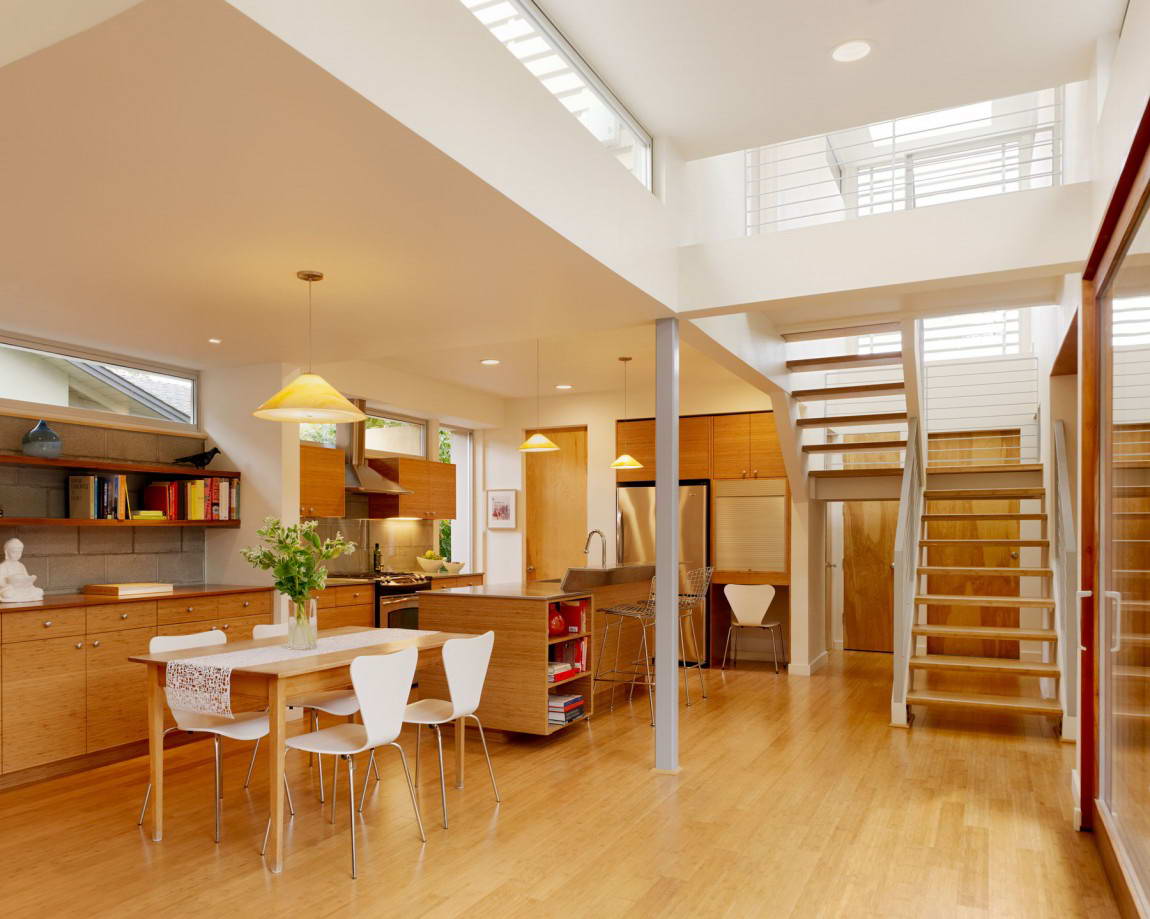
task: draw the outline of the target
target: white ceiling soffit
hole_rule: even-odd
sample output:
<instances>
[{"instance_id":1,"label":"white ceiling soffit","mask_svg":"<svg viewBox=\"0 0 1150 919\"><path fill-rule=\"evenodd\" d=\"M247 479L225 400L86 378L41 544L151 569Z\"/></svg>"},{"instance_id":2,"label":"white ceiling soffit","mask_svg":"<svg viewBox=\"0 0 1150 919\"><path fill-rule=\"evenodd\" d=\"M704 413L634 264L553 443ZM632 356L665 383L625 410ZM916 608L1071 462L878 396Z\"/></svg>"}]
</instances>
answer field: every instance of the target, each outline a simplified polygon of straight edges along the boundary
<instances>
[{"instance_id":1,"label":"white ceiling soffit","mask_svg":"<svg viewBox=\"0 0 1150 919\"><path fill-rule=\"evenodd\" d=\"M0 0L0 67L17 60L81 32L137 4L141 0Z\"/></svg>"},{"instance_id":2,"label":"white ceiling soffit","mask_svg":"<svg viewBox=\"0 0 1150 919\"><path fill-rule=\"evenodd\" d=\"M540 6L601 77L654 136L670 140L684 158L695 159L946 107L996 98L1088 78L1097 38L1118 30L1127 0L964 0L726 0L720 3L695 0L536 0ZM874 48L867 58L849 65L832 61L831 50L845 40L866 38Z\"/></svg>"},{"instance_id":3,"label":"white ceiling soffit","mask_svg":"<svg viewBox=\"0 0 1150 919\"><path fill-rule=\"evenodd\" d=\"M5 112L4 167L0 172L1 329L192 366L305 360L306 290L295 270L322 269L328 278L315 286L315 360L375 360L515 337L559 336L647 321L667 310L222 0L149 0L93 28L0 69L0 111Z\"/></svg>"}]
</instances>

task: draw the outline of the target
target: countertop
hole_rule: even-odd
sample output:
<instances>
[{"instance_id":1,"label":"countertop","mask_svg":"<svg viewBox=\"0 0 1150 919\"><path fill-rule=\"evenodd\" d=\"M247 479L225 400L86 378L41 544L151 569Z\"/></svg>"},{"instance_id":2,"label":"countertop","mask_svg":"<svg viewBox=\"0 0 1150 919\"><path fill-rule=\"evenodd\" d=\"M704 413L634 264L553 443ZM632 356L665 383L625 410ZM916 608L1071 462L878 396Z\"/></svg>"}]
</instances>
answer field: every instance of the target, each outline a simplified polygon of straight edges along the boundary
<instances>
[{"instance_id":1,"label":"countertop","mask_svg":"<svg viewBox=\"0 0 1150 919\"><path fill-rule=\"evenodd\" d=\"M481 571L463 571L454 574L446 572L436 573L430 573L422 571L413 571L404 573L424 575L432 579L446 579L468 577L481 576L485 573Z\"/></svg>"},{"instance_id":2,"label":"countertop","mask_svg":"<svg viewBox=\"0 0 1150 919\"><path fill-rule=\"evenodd\" d=\"M7 612L89 606L148 601L255 592L272 591L271 587L244 585L193 584L177 586L170 592L126 597L86 594L46 594L42 600L33 602L13 603L0 603L0 614Z\"/></svg>"},{"instance_id":3,"label":"countertop","mask_svg":"<svg viewBox=\"0 0 1150 919\"><path fill-rule=\"evenodd\" d=\"M537 582L525 582L481 585L466 587L447 588L429 593L425 595L432 598L457 597L462 598L477 597L519 600L557 601L591 596L589 591L563 591L557 582Z\"/></svg>"},{"instance_id":4,"label":"countertop","mask_svg":"<svg viewBox=\"0 0 1150 919\"><path fill-rule=\"evenodd\" d=\"M328 577L325 582L325 587L351 586L365 584L372 584L375 582L371 579L363 578L337 577Z\"/></svg>"}]
</instances>

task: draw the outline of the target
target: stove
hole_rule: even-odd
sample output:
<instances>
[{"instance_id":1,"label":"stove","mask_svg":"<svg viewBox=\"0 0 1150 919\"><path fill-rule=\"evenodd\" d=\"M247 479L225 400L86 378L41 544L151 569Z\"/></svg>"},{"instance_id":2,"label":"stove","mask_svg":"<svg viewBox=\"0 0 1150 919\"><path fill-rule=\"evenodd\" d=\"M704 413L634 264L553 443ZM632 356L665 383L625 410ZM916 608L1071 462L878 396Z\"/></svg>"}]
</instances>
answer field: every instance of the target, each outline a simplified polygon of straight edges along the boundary
<instances>
[{"instance_id":1,"label":"stove","mask_svg":"<svg viewBox=\"0 0 1150 919\"><path fill-rule=\"evenodd\" d=\"M376 627L418 628L418 613L417 592L431 588L431 579L426 575L414 573L386 572L377 573L340 574L340 577L363 579L372 581L375 586L376 600Z\"/></svg>"}]
</instances>

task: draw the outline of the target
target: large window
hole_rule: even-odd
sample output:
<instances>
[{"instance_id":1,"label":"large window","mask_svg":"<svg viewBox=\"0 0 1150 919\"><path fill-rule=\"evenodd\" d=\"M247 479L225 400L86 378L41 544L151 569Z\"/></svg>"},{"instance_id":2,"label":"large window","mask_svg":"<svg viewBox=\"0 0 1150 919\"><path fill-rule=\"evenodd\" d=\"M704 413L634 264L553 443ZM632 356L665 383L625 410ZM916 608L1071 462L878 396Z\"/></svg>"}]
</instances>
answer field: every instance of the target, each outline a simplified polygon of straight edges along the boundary
<instances>
[{"instance_id":1,"label":"large window","mask_svg":"<svg viewBox=\"0 0 1150 919\"><path fill-rule=\"evenodd\" d=\"M421 456L425 455L426 424L418 421L398 418L368 412L365 424L365 450L372 452ZM333 447L337 446L337 429L334 423L321 424L303 423L300 427L300 437L302 441Z\"/></svg>"},{"instance_id":2,"label":"large window","mask_svg":"<svg viewBox=\"0 0 1150 919\"><path fill-rule=\"evenodd\" d=\"M453 428L440 428L438 438L438 459L442 462L454 463L456 467L456 519L439 521L438 544L439 552L447 558L464 563L468 570L475 564L472 546L473 520L472 479L472 435L470 431Z\"/></svg>"},{"instance_id":3,"label":"large window","mask_svg":"<svg viewBox=\"0 0 1150 919\"><path fill-rule=\"evenodd\" d=\"M647 188L651 189L651 138L531 0L461 0L488 29L619 162Z\"/></svg>"},{"instance_id":4,"label":"large window","mask_svg":"<svg viewBox=\"0 0 1150 919\"><path fill-rule=\"evenodd\" d=\"M124 362L85 357L79 352L57 351L0 340L0 398L60 407L85 410L186 425L197 424L197 376L191 371L181 373Z\"/></svg>"}]
</instances>

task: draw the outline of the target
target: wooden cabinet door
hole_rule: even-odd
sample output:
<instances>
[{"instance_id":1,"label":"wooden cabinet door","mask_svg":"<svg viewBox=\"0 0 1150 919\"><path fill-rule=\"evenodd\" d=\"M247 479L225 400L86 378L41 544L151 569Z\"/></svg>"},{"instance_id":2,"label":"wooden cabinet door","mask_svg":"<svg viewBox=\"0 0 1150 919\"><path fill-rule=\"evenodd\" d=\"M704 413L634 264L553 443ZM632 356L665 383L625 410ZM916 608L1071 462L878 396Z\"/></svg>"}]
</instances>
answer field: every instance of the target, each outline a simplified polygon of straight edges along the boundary
<instances>
[{"instance_id":1,"label":"wooden cabinet door","mask_svg":"<svg viewBox=\"0 0 1150 919\"><path fill-rule=\"evenodd\" d=\"M616 425L616 448L615 455L628 454L642 464L643 468L617 471L617 481L646 481L655 479L656 469L656 424L653 419L632 421L618 421Z\"/></svg>"},{"instance_id":2,"label":"wooden cabinet door","mask_svg":"<svg viewBox=\"0 0 1150 919\"><path fill-rule=\"evenodd\" d=\"M85 664L86 674L85 699L86 752L90 753L143 739L147 736L146 685L141 665L128 661L128 656L148 653L149 640L156 634L156 629L146 627L89 634L85 643Z\"/></svg>"},{"instance_id":3,"label":"wooden cabinet door","mask_svg":"<svg viewBox=\"0 0 1150 919\"><path fill-rule=\"evenodd\" d=\"M680 479L711 479L713 474L713 417L709 416L681 417L679 438L680 460Z\"/></svg>"},{"instance_id":4,"label":"wooden cabinet door","mask_svg":"<svg viewBox=\"0 0 1150 919\"><path fill-rule=\"evenodd\" d=\"M368 464L382 475L396 482L411 493L402 495L369 495L369 517L376 518L404 517L431 519L431 486L429 461L421 458L412 458L369 459Z\"/></svg>"},{"instance_id":5,"label":"wooden cabinet door","mask_svg":"<svg viewBox=\"0 0 1150 919\"><path fill-rule=\"evenodd\" d=\"M300 445L300 513L306 517L342 517L345 512L345 477L344 473L345 455L342 450L304 443Z\"/></svg>"},{"instance_id":6,"label":"wooden cabinet door","mask_svg":"<svg viewBox=\"0 0 1150 919\"><path fill-rule=\"evenodd\" d=\"M85 753L85 641L81 636L19 642L5 645L2 650L2 714L3 727L2 750L2 771L8 773ZM137 672L140 685L144 683L143 676Z\"/></svg>"},{"instance_id":7,"label":"wooden cabinet door","mask_svg":"<svg viewBox=\"0 0 1150 919\"><path fill-rule=\"evenodd\" d=\"M750 414L718 415L713 417L713 477L717 479L744 478L749 475L752 468L750 460Z\"/></svg>"},{"instance_id":8,"label":"wooden cabinet door","mask_svg":"<svg viewBox=\"0 0 1150 919\"><path fill-rule=\"evenodd\" d=\"M751 470L749 475L759 478L774 478L785 476L785 470L779 445L776 426L773 411L749 414L749 455Z\"/></svg>"},{"instance_id":9,"label":"wooden cabinet door","mask_svg":"<svg viewBox=\"0 0 1150 919\"><path fill-rule=\"evenodd\" d=\"M456 516L456 464L440 462L428 462L428 472L430 516L434 519L454 520Z\"/></svg>"}]
</instances>

